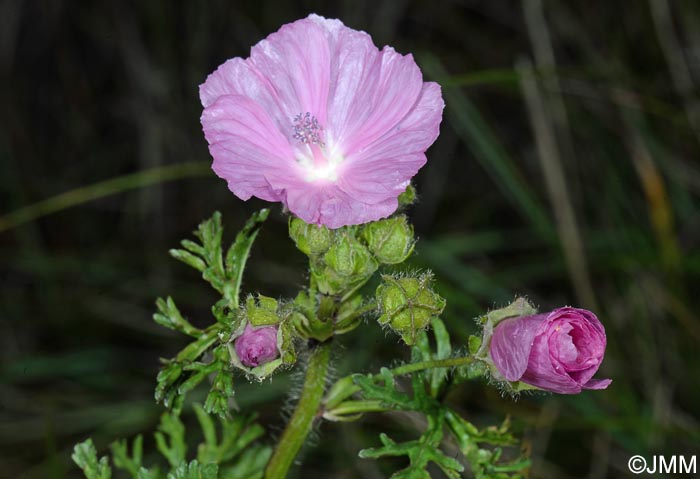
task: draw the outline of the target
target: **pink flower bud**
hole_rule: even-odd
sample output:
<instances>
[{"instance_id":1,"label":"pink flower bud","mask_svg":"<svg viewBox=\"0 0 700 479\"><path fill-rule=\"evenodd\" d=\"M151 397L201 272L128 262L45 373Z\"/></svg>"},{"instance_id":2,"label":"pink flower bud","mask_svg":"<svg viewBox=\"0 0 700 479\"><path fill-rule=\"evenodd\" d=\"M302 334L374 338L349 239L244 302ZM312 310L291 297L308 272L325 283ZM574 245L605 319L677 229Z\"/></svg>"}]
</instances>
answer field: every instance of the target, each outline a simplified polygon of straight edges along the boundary
<instances>
[{"instance_id":1,"label":"pink flower bud","mask_svg":"<svg viewBox=\"0 0 700 479\"><path fill-rule=\"evenodd\" d=\"M254 328L248 324L245 329L242 335L237 338L234 343L235 351L241 363L248 367L256 367L276 359L279 355L277 344L277 336L278 328L275 326L270 326Z\"/></svg>"},{"instance_id":2,"label":"pink flower bud","mask_svg":"<svg viewBox=\"0 0 700 479\"><path fill-rule=\"evenodd\" d=\"M604 327L592 312L582 309L563 307L547 313L505 319L495 327L490 345L490 354L497 369L508 381L520 381L548 391L565 394L578 394L584 389L605 389L613 381L609 379L592 379L603 359L606 346L606 339Z\"/></svg>"}]
</instances>

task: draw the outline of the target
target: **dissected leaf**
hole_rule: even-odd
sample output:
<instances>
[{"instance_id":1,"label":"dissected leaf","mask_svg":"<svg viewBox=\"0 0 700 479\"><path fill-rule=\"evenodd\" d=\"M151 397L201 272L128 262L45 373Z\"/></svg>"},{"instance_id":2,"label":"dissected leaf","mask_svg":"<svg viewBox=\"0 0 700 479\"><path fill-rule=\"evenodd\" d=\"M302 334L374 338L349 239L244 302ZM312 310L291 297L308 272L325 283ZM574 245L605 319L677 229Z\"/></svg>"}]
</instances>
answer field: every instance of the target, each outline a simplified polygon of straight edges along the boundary
<instances>
[{"instance_id":1,"label":"dissected leaf","mask_svg":"<svg viewBox=\"0 0 700 479\"><path fill-rule=\"evenodd\" d=\"M76 445L71 456L76 465L81 468L87 479L111 479L112 472L110 467L108 457L103 457L98 459L95 447L91 438Z\"/></svg>"}]
</instances>

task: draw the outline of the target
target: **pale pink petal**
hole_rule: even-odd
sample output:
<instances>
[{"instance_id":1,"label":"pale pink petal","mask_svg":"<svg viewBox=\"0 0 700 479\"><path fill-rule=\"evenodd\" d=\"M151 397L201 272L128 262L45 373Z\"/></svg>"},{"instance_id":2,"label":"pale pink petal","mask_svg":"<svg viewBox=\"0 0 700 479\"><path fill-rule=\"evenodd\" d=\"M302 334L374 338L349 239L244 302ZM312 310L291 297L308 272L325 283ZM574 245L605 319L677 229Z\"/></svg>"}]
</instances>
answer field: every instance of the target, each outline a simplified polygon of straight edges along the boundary
<instances>
[{"instance_id":1,"label":"pale pink petal","mask_svg":"<svg viewBox=\"0 0 700 479\"><path fill-rule=\"evenodd\" d=\"M344 156L349 157L363 152L365 148L382 137L394 130L416 105L424 85L421 73L412 56L398 54L392 47L385 47L382 51L375 67L376 71L371 71L366 74L366 81L358 85L359 91L336 91L335 96L342 94L354 96L351 106L342 125L334 125L330 135ZM335 111L331 109L329 113L330 118L335 118Z\"/></svg>"},{"instance_id":2,"label":"pale pink petal","mask_svg":"<svg viewBox=\"0 0 700 479\"><path fill-rule=\"evenodd\" d=\"M282 26L279 30L260 42L251 49L250 63L274 86L278 100L288 118L290 125L294 116L300 113L310 112L324 125L326 120L327 102L330 72L330 57L328 41L324 27L309 19L304 19Z\"/></svg>"},{"instance_id":3,"label":"pale pink petal","mask_svg":"<svg viewBox=\"0 0 700 479\"><path fill-rule=\"evenodd\" d=\"M289 131L291 120L285 106L281 102L274 85L251 64L250 60L244 60L240 58L234 58L225 62L214 72L208 76L205 82L201 85L199 90L201 103L206 108L222 96L231 95L239 95L246 96L260 105L275 122L279 130L285 134Z\"/></svg>"},{"instance_id":4,"label":"pale pink petal","mask_svg":"<svg viewBox=\"0 0 700 479\"><path fill-rule=\"evenodd\" d=\"M386 134L364 149L348 156L342 165L339 186L350 195L363 198L366 203L381 202L390 197L395 197L405 190L408 182L426 162L425 151L437 138L444 106L440 86L432 82L424 84L418 101L404 119L397 124Z\"/></svg>"},{"instance_id":5,"label":"pale pink petal","mask_svg":"<svg viewBox=\"0 0 700 479\"><path fill-rule=\"evenodd\" d=\"M280 201L279 195L272 185L282 182L290 176L298 177L297 168L289 142L279 131L270 117L259 104L247 97L238 95L221 96L212 104L205 108L201 120L210 151L214 159L213 168L217 175L227 180L229 187L239 198L246 200L254 196L270 201Z\"/></svg>"},{"instance_id":6,"label":"pale pink petal","mask_svg":"<svg viewBox=\"0 0 700 479\"><path fill-rule=\"evenodd\" d=\"M390 215L396 210L398 203L396 198L392 198L380 203L368 204L348 195L330 183L325 186L311 189L302 186L288 189L284 192L284 201L290 211L308 223L322 224L332 229L351 224L359 224L386 217Z\"/></svg>"},{"instance_id":7,"label":"pale pink petal","mask_svg":"<svg viewBox=\"0 0 700 479\"><path fill-rule=\"evenodd\" d=\"M541 329L546 318L547 314L545 314L506 319L500 322L494 329L490 345L491 356L500 373L509 381L519 381L528 367L528 361L534 342L535 337Z\"/></svg>"}]
</instances>

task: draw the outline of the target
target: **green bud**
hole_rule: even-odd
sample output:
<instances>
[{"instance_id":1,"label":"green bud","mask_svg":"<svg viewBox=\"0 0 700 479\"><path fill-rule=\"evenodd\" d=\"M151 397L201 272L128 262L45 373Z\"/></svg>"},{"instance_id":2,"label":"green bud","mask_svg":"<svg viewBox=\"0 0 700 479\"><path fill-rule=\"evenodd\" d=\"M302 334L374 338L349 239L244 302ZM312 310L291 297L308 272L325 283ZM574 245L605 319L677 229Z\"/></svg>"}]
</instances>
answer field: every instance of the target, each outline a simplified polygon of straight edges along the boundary
<instances>
[{"instance_id":1,"label":"green bud","mask_svg":"<svg viewBox=\"0 0 700 479\"><path fill-rule=\"evenodd\" d=\"M275 299L258 294L257 297L251 295L247 297L245 307L248 320L252 326L256 327L260 326L271 325L279 323L281 319L278 313L278 303Z\"/></svg>"},{"instance_id":2,"label":"green bud","mask_svg":"<svg viewBox=\"0 0 700 479\"><path fill-rule=\"evenodd\" d=\"M414 240L413 227L409 224L405 215L400 215L395 217L373 222L365 226L362 233L369 249L380 263L389 264L397 264L402 262L408 258L414 249Z\"/></svg>"},{"instance_id":3,"label":"green bud","mask_svg":"<svg viewBox=\"0 0 700 479\"><path fill-rule=\"evenodd\" d=\"M378 320L380 324L388 326L399 334L407 345L413 345L416 341L420 332L428 327L433 318L440 315L446 304L445 300L431 289L432 273L428 273L418 276L394 277L386 275L382 276L383 282L377 289L376 294L377 301L381 315Z\"/></svg>"},{"instance_id":4,"label":"green bud","mask_svg":"<svg viewBox=\"0 0 700 479\"><path fill-rule=\"evenodd\" d=\"M308 224L296 217L291 217L289 223L289 232L290 236L295 242L298 249L308 256L318 256L323 254L330 248L334 234L326 226Z\"/></svg>"},{"instance_id":5,"label":"green bud","mask_svg":"<svg viewBox=\"0 0 700 479\"><path fill-rule=\"evenodd\" d=\"M321 264L312 265L312 274L321 293L328 294L338 294L352 289L365 282L378 269L378 264L367 248L354 237L350 232L338 236L324 256Z\"/></svg>"}]
</instances>

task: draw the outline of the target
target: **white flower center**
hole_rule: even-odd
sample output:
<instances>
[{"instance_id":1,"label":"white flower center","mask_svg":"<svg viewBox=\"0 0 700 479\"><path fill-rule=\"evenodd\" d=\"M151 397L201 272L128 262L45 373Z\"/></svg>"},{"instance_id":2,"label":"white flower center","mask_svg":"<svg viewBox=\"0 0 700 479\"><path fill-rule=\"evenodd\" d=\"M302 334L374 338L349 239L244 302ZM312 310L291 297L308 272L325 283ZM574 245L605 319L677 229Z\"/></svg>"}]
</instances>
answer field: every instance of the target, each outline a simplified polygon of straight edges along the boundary
<instances>
[{"instance_id":1,"label":"white flower center","mask_svg":"<svg viewBox=\"0 0 700 479\"><path fill-rule=\"evenodd\" d=\"M342 162L343 157L333 152L334 148L329 148L324 140L324 128L310 112L295 115L292 123L293 133L292 137L302 144L295 148L296 160L305 171L305 179L310 182L319 181L336 181L338 177L337 165Z\"/></svg>"}]
</instances>

